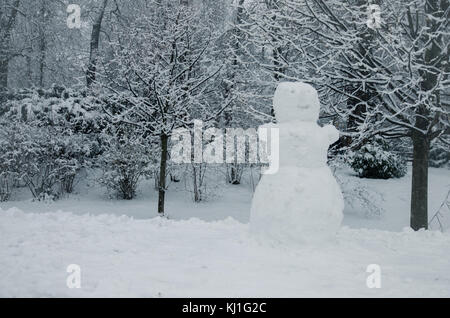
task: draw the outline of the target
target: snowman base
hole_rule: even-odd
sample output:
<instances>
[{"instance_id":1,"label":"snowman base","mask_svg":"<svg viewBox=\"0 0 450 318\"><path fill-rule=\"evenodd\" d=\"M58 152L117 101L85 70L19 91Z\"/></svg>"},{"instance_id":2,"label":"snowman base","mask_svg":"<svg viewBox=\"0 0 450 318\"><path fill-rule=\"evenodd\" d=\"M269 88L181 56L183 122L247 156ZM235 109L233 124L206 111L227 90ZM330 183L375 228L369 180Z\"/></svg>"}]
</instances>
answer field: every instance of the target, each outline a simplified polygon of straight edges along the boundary
<instances>
[{"instance_id":1,"label":"snowman base","mask_svg":"<svg viewBox=\"0 0 450 318\"><path fill-rule=\"evenodd\" d=\"M329 166L314 168L285 167L280 169L278 173L273 175L265 175L262 179L255 192L251 211L250 226L251 233L260 241L269 242L273 245L292 245L323 242L333 238L340 227L343 217L342 211L344 206L341 190L329 168Z\"/></svg>"}]
</instances>

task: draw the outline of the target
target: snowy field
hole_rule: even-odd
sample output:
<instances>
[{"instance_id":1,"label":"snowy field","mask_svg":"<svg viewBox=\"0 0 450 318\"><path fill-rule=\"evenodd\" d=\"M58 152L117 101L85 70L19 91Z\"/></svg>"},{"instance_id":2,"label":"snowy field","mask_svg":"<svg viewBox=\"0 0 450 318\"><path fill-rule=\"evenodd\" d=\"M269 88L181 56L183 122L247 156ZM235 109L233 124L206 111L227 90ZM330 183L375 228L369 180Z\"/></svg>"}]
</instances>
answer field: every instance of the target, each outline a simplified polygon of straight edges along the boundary
<instances>
[{"instance_id":1,"label":"snowy field","mask_svg":"<svg viewBox=\"0 0 450 318\"><path fill-rule=\"evenodd\" d=\"M410 176L396 180L363 180L352 176L346 171L340 171L339 176L351 183L358 183L370 190L383 210L380 216L370 216L356 207L346 206L344 223L335 240L323 244L286 248L261 245L248 235L248 223L252 192L251 185L227 186L227 192L216 187L206 203L194 204L182 184L172 184L167 203L170 220L155 218L156 194L149 183L142 184L139 198L133 201L108 200L103 191L94 184L79 184L75 195L50 204L30 201L24 193L16 196L13 201L0 204L0 296L51 297L55 296L70 297L313 297L450 297L450 233L434 231L416 233L408 229ZM445 169L430 169L430 217L444 200L450 186L450 171ZM378 264L381 268L381 289L369 289L366 285L368 264ZM66 285L68 264L81 265L81 289L69 289Z\"/></svg>"}]
</instances>

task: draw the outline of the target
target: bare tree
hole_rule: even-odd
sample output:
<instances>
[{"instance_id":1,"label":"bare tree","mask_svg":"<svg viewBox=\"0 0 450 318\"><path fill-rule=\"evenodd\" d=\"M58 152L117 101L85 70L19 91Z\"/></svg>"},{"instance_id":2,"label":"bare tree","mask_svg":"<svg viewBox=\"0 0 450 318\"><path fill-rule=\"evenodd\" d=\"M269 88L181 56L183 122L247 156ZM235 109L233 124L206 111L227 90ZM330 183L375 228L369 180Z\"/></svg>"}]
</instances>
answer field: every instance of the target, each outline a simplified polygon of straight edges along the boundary
<instances>
[{"instance_id":1,"label":"bare tree","mask_svg":"<svg viewBox=\"0 0 450 318\"><path fill-rule=\"evenodd\" d=\"M208 95L214 90L207 90L211 79L217 75L221 68L215 66L213 61L208 58L212 45L211 33L198 16L194 8L177 2L160 0L154 6L150 6L144 17L138 18L127 27L121 26L114 33L118 40L109 44L113 51L113 57L105 68L106 86L114 95L115 100L111 101L111 108L106 110L111 116L122 122L139 127L149 135L159 137L160 151L158 214L164 215L169 143L169 139L174 129L181 127L190 128L193 124L193 118L203 118L207 121L219 116L212 114L217 107L208 103Z\"/></svg>"}]
</instances>

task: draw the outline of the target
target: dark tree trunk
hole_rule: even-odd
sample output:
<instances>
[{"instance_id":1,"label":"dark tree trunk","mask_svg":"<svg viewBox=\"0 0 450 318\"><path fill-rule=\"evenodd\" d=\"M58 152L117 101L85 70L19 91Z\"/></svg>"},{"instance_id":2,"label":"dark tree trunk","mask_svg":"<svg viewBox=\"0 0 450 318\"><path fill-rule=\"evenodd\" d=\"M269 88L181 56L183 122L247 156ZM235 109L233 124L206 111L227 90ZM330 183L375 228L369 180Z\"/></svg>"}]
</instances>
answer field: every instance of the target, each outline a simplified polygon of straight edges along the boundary
<instances>
[{"instance_id":1,"label":"dark tree trunk","mask_svg":"<svg viewBox=\"0 0 450 318\"><path fill-rule=\"evenodd\" d=\"M230 79L231 85L227 84L224 96L225 100L229 99L237 90L236 83L237 74L239 71L239 57L241 54L242 42L242 33L240 28L242 24L244 11L244 6L245 0L239 0L237 6L236 18L235 22L234 37L232 45L232 58ZM232 106L224 111L224 123L226 127L233 127L233 104ZM227 168L226 181L231 184L233 179L232 175L235 168L236 163L227 164ZM228 173L230 169L231 173Z\"/></svg>"},{"instance_id":2,"label":"dark tree trunk","mask_svg":"<svg viewBox=\"0 0 450 318\"><path fill-rule=\"evenodd\" d=\"M11 12L9 16L8 16L6 11L1 13L0 26L0 103L6 100L7 87L8 83L8 69L9 63L11 56L11 51L10 42L12 30L14 26L16 19L19 7L21 0L15 0L11 6Z\"/></svg>"},{"instance_id":3,"label":"dark tree trunk","mask_svg":"<svg viewBox=\"0 0 450 318\"><path fill-rule=\"evenodd\" d=\"M165 202L166 180L167 163L168 153L168 136L164 133L162 133L160 139L161 137L161 157L160 164L159 187L158 208L158 212L160 216L164 216L165 210Z\"/></svg>"},{"instance_id":4,"label":"dark tree trunk","mask_svg":"<svg viewBox=\"0 0 450 318\"><path fill-rule=\"evenodd\" d=\"M273 66L273 75L274 79L277 83L281 81L284 73L285 73L285 68L283 65L283 57L284 55L282 46L278 46L278 39L276 36L278 33L277 29L274 27L270 29L274 35L271 36L271 40L274 47L272 52ZM276 11L279 7L279 0L270 0L266 2L267 8ZM272 104L271 109L272 122L276 122L276 116L275 111ZM275 11L271 18L275 26L275 22L277 18Z\"/></svg>"},{"instance_id":5,"label":"dark tree trunk","mask_svg":"<svg viewBox=\"0 0 450 318\"><path fill-rule=\"evenodd\" d=\"M418 132L413 134L413 162L412 181L411 204L411 212L410 225L413 230L428 229L428 168L429 146L428 138L424 135Z\"/></svg>"},{"instance_id":6,"label":"dark tree trunk","mask_svg":"<svg viewBox=\"0 0 450 318\"><path fill-rule=\"evenodd\" d=\"M39 88L43 88L44 86L45 65L46 57L47 43L46 32L46 28L48 21L48 17L49 13L47 8L47 4L45 0L42 0L41 4L40 21L41 24L39 28L39 80L38 84Z\"/></svg>"},{"instance_id":7,"label":"dark tree trunk","mask_svg":"<svg viewBox=\"0 0 450 318\"><path fill-rule=\"evenodd\" d=\"M93 26L91 37L90 48L90 57L88 66L86 74L86 80L88 89L96 79L97 64L99 44L101 27L102 22L104 14L108 0L103 0L101 10Z\"/></svg>"},{"instance_id":8,"label":"dark tree trunk","mask_svg":"<svg viewBox=\"0 0 450 318\"><path fill-rule=\"evenodd\" d=\"M411 199L411 227L415 230L428 229L428 175L430 138L430 104L438 108L439 90L435 90L438 80L439 70L443 68L442 61L447 60L438 58L443 54L447 54L442 50L445 45L442 35L437 33L441 22L436 22L441 20L444 12L448 12L448 1L426 0L425 5L425 13L436 19L427 18L426 25L429 31L425 38L426 42L431 40L424 53L424 63L427 67L420 71L423 79L421 86L422 91L427 92L433 92L429 98L428 105L422 105L416 109L415 126L417 130L412 130L413 152L413 169ZM430 35L434 35L433 39Z\"/></svg>"},{"instance_id":9,"label":"dark tree trunk","mask_svg":"<svg viewBox=\"0 0 450 318\"><path fill-rule=\"evenodd\" d=\"M372 84L360 81L361 78L368 78L371 76L372 70L368 69L367 65L372 65L374 39L376 35L375 31L369 28L359 32L359 36L360 40L354 44L354 49L358 54L357 58L352 60L356 63L357 59L362 59L362 62L358 68L356 73L353 78L357 80L356 84L351 84L347 89L348 93L353 96L347 100L347 104L350 111L347 121L347 132L353 133L357 132L359 127L363 124L366 118L366 114L373 105L374 100L376 104L377 90ZM347 147L352 146L353 138L349 136L342 136L338 145L340 147ZM358 0L357 5L364 6L366 2L365 0ZM380 1L375 1L376 3Z\"/></svg>"},{"instance_id":10,"label":"dark tree trunk","mask_svg":"<svg viewBox=\"0 0 450 318\"><path fill-rule=\"evenodd\" d=\"M40 42L40 47L39 66L39 82L38 84L39 88L43 88L44 86L44 77L45 67L46 51L46 47L45 40L42 40L41 44Z\"/></svg>"},{"instance_id":11,"label":"dark tree trunk","mask_svg":"<svg viewBox=\"0 0 450 318\"><path fill-rule=\"evenodd\" d=\"M0 62L0 104L2 104L6 99L7 88L8 80L8 60L4 59L1 59Z\"/></svg>"}]
</instances>

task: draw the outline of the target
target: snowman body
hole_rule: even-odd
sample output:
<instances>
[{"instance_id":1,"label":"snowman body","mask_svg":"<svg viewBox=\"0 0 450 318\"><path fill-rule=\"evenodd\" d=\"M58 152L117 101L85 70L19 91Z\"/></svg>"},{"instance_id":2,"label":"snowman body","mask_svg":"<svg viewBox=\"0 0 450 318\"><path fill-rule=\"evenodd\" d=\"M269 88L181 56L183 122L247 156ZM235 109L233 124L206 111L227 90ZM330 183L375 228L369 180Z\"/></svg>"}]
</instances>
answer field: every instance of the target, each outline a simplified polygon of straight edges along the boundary
<instances>
[{"instance_id":1,"label":"snowman body","mask_svg":"<svg viewBox=\"0 0 450 318\"><path fill-rule=\"evenodd\" d=\"M275 113L279 123L279 147L280 155L279 170L276 174L263 176L255 191L252 203L250 226L251 232L260 239L269 241L273 243L292 244L324 241L333 237L338 230L342 221L344 204L341 190L327 164L327 154L329 145L337 141L339 137L339 133L334 126L320 127L317 123L320 109L320 105L316 91L312 86L302 83L281 83L277 89L274 99L274 105Z\"/></svg>"}]
</instances>

